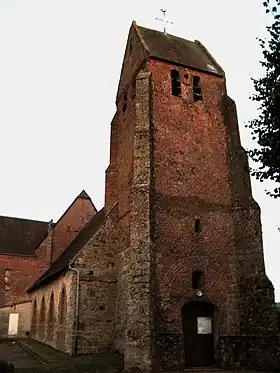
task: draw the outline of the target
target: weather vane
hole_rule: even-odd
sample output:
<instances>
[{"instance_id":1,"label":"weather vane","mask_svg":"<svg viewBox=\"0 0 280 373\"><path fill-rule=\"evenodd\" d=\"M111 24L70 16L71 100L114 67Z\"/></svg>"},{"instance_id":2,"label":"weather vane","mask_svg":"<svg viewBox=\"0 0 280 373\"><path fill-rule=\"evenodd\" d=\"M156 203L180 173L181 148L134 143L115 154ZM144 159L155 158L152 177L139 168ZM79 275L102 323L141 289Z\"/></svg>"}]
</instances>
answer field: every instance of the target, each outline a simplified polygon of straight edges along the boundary
<instances>
[{"instance_id":1,"label":"weather vane","mask_svg":"<svg viewBox=\"0 0 280 373\"><path fill-rule=\"evenodd\" d=\"M163 19L157 18L154 19L161 21L162 23L163 21L164 27L164 33L167 34L166 31L166 25L169 24L175 24L171 21L167 21L166 17L167 11L167 9L160 9L160 11L161 11L163 15Z\"/></svg>"}]
</instances>

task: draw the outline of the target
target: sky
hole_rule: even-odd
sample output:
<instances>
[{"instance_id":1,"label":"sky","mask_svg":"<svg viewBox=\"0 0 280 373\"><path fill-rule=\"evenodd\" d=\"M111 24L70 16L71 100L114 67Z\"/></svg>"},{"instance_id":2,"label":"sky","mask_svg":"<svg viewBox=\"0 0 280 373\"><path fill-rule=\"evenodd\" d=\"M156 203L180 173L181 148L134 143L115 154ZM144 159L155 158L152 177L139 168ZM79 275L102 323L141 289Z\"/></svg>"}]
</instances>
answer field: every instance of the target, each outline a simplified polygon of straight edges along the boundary
<instances>
[{"instance_id":1,"label":"sky","mask_svg":"<svg viewBox=\"0 0 280 373\"><path fill-rule=\"evenodd\" d=\"M194 1L144 0L137 2L124 0L96 2L92 0L0 0L0 148L1 170L0 195L0 215L13 216L48 221L52 219L57 220L82 189L86 190L99 210L103 206L105 174L109 159L109 146L110 124L115 111L115 99L121 66L128 33L132 20L146 27L163 30L163 24L154 18L161 17L160 8L167 8L168 20L175 22L166 28L169 33L191 40L199 40L206 46L226 72L228 94L236 101L242 142L245 149L252 147L252 139L244 124L257 116L257 107L248 99L253 90L251 78L260 76L263 72L259 62L262 57L256 36L263 37L267 34L265 27L272 19L266 14L260 0L198 0ZM273 187L272 183L262 184L252 178L253 195L261 207L265 259L267 274L275 286L276 300L280 301L279 247L280 235L276 228L280 225L279 212L280 200L275 200L265 194L265 190Z\"/></svg>"}]
</instances>

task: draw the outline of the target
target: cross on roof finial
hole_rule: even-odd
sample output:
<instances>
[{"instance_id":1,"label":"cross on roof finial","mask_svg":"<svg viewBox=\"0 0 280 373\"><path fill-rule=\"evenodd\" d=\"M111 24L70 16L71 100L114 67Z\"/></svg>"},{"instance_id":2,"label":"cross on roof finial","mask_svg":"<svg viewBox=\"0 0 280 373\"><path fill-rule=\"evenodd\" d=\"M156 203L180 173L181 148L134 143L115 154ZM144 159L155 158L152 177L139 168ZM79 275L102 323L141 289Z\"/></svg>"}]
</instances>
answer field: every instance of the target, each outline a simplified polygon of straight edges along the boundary
<instances>
[{"instance_id":1,"label":"cross on roof finial","mask_svg":"<svg viewBox=\"0 0 280 373\"><path fill-rule=\"evenodd\" d=\"M160 9L160 11L161 11L163 15L163 19L157 18L155 18L155 19L160 21L164 23L164 33L167 34L166 31L166 25L169 24L173 24L173 22L169 21L166 20L167 9Z\"/></svg>"}]
</instances>

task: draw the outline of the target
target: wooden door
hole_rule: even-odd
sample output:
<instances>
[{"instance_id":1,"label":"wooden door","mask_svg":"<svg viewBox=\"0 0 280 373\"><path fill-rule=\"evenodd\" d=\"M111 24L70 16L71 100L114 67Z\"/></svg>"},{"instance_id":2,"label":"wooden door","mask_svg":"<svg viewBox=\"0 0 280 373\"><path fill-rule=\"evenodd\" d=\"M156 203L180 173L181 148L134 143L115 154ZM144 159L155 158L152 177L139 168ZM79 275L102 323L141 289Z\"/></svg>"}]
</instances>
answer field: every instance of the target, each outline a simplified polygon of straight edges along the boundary
<instances>
[{"instance_id":1,"label":"wooden door","mask_svg":"<svg viewBox=\"0 0 280 373\"><path fill-rule=\"evenodd\" d=\"M204 302L193 302L185 305L182 309L182 319L184 339L185 357L185 362L186 366L210 366L214 364L214 349L213 326L213 314L214 308L211 304Z\"/></svg>"},{"instance_id":2,"label":"wooden door","mask_svg":"<svg viewBox=\"0 0 280 373\"><path fill-rule=\"evenodd\" d=\"M15 313L11 313L9 316L9 322L8 331L8 335L17 335L18 331L18 324L19 314Z\"/></svg>"}]
</instances>

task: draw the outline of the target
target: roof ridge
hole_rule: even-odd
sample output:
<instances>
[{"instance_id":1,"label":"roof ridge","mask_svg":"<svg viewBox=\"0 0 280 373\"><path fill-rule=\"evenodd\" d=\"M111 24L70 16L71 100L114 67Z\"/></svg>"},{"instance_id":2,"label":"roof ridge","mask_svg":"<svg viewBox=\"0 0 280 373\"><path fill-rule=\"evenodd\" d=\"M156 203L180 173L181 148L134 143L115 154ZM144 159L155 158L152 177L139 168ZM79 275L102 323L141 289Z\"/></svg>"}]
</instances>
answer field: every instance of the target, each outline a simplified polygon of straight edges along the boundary
<instances>
[{"instance_id":1,"label":"roof ridge","mask_svg":"<svg viewBox=\"0 0 280 373\"><path fill-rule=\"evenodd\" d=\"M28 221L33 222L44 223L48 224L48 221L38 220L26 218L24 218L13 216L0 215L0 219L3 218L13 219L20 220Z\"/></svg>"},{"instance_id":2,"label":"roof ridge","mask_svg":"<svg viewBox=\"0 0 280 373\"><path fill-rule=\"evenodd\" d=\"M142 34L141 33L141 29L140 31L139 26L140 28L142 27L137 25L136 21L133 21L132 24L133 25L138 36L143 45L145 50L149 53L149 55L151 54L150 49L149 49L147 44L146 43Z\"/></svg>"},{"instance_id":3,"label":"roof ridge","mask_svg":"<svg viewBox=\"0 0 280 373\"><path fill-rule=\"evenodd\" d=\"M91 199L87 192L83 189L80 193L76 198L90 199L91 201Z\"/></svg>"},{"instance_id":4,"label":"roof ridge","mask_svg":"<svg viewBox=\"0 0 280 373\"><path fill-rule=\"evenodd\" d=\"M100 227L103 221L107 218L108 214L105 213L105 207L104 207L96 213L85 225L82 229L59 256L43 274L27 289L27 292L30 292L37 287L47 279L64 270L73 257L79 252L93 235ZM55 270L55 265L60 262L62 262L66 256L66 260L68 254L69 256L68 260L63 264L59 266ZM87 230L93 224L95 220L97 225L92 227L93 231L87 232ZM83 241L79 243L79 238L83 237ZM71 254L71 249L75 249L71 256L69 253ZM86 237L83 236L86 232ZM74 251L77 249L77 252Z\"/></svg>"},{"instance_id":5,"label":"roof ridge","mask_svg":"<svg viewBox=\"0 0 280 373\"><path fill-rule=\"evenodd\" d=\"M154 32L160 33L160 34L165 36L168 37L172 37L183 40L184 41L190 42L191 43L195 43L195 40L191 40L184 38L184 37L173 34L166 32L168 33L164 33L163 31L147 27L139 25L136 26L141 29L141 28L144 29Z\"/></svg>"}]
</instances>

